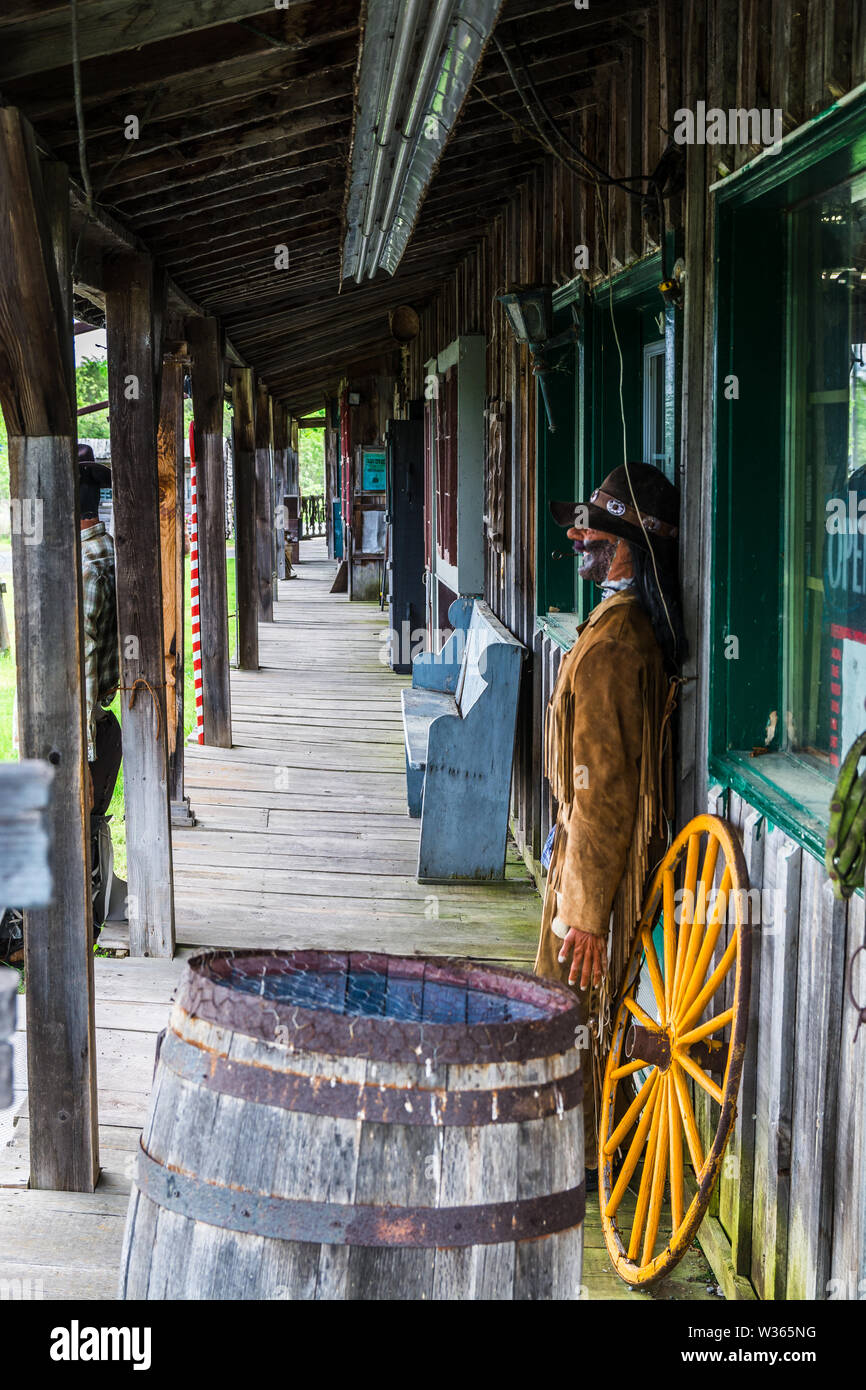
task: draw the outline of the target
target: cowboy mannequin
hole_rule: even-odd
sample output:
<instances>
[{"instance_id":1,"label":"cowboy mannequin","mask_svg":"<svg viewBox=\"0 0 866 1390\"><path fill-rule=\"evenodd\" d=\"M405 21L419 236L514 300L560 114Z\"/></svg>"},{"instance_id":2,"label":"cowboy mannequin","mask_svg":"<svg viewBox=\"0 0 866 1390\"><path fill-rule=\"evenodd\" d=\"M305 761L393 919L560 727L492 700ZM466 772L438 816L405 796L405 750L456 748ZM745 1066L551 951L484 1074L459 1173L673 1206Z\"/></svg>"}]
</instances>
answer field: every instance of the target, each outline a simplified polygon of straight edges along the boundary
<instances>
[{"instance_id":1,"label":"cowboy mannequin","mask_svg":"<svg viewBox=\"0 0 866 1390\"><path fill-rule=\"evenodd\" d=\"M602 1020L592 1025L594 1085L585 1090L586 1159L589 1170L596 1169L596 1108L593 1093L601 1084L610 1001L616 995L627 960L648 874L665 851L672 796L672 762L668 723L676 687L674 679L685 652L677 583L676 548L678 492L659 470L648 464L634 463L617 467L584 504L551 503L551 513L573 541L581 577L600 585L603 598L579 630L577 643L563 659L546 717L546 770L557 808L535 973L569 983L578 993L587 1016Z\"/></svg>"}]
</instances>

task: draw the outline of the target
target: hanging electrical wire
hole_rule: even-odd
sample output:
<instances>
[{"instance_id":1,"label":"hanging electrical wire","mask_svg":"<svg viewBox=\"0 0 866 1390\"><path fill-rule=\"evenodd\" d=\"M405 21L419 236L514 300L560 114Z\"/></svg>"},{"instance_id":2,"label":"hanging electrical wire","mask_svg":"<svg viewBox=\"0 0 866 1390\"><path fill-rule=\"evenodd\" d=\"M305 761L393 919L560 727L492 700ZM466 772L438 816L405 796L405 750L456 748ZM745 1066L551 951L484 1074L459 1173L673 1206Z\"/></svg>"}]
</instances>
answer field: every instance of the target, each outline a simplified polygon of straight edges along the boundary
<instances>
[{"instance_id":1,"label":"hanging electrical wire","mask_svg":"<svg viewBox=\"0 0 866 1390\"><path fill-rule=\"evenodd\" d=\"M502 41L494 34L492 40L501 57L514 88L535 128L534 138L560 163L578 178L594 187L599 193L601 186L615 187L634 198L645 208L655 206L659 220L659 239L662 262L662 285L668 285L670 281L667 264L666 225L662 171L665 164L665 156L652 174L643 173L618 177L611 174L577 145L568 133L559 125L533 79L520 44L516 37L512 40L523 74L524 82L550 133L546 134ZM569 150L571 159L554 145L551 135ZM491 105L495 104L478 87L479 94ZM644 191L630 186L635 183L648 185ZM532 134L511 116L518 127Z\"/></svg>"},{"instance_id":2,"label":"hanging electrical wire","mask_svg":"<svg viewBox=\"0 0 866 1390\"><path fill-rule=\"evenodd\" d=\"M70 0L71 22L71 50L74 96L77 130L79 163L89 212L93 200L93 193L86 151L86 144L78 35L78 21L77 0Z\"/></svg>"},{"instance_id":3,"label":"hanging electrical wire","mask_svg":"<svg viewBox=\"0 0 866 1390\"><path fill-rule=\"evenodd\" d=\"M514 44L527 86L552 132L571 152L580 161L590 168L602 183L618 187L631 196L644 200L646 195L639 191L628 186L631 182L651 182L654 176L641 174L620 178L609 173L593 159L578 147L568 134L557 123L531 75L519 42L514 38ZM507 58L500 44L500 50L507 63ZM517 81L510 66L512 81Z\"/></svg>"}]
</instances>

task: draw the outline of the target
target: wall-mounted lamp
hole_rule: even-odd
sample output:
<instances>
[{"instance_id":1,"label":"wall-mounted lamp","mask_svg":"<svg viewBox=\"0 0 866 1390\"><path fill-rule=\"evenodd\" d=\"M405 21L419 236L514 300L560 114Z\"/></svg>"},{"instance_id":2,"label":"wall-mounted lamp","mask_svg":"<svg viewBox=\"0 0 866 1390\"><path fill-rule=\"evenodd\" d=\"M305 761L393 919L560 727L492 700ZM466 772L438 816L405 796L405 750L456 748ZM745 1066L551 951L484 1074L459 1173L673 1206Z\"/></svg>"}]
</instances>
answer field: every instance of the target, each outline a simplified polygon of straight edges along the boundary
<instances>
[{"instance_id":1,"label":"wall-mounted lamp","mask_svg":"<svg viewBox=\"0 0 866 1390\"><path fill-rule=\"evenodd\" d=\"M676 308L681 308L684 300L685 274L685 264L683 258L677 258L669 277L662 280L658 288L666 304Z\"/></svg>"},{"instance_id":2,"label":"wall-mounted lamp","mask_svg":"<svg viewBox=\"0 0 866 1390\"><path fill-rule=\"evenodd\" d=\"M549 372L548 354L577 340L579 336L579 319L576 304L571 305L573 323L561 333L552 336L553 311L551 286L517 287L499 297L516 340L528 346L534 373L539 380L549 431L556 432L547 391L547 376Z\"/></svg>"}]
</instances>

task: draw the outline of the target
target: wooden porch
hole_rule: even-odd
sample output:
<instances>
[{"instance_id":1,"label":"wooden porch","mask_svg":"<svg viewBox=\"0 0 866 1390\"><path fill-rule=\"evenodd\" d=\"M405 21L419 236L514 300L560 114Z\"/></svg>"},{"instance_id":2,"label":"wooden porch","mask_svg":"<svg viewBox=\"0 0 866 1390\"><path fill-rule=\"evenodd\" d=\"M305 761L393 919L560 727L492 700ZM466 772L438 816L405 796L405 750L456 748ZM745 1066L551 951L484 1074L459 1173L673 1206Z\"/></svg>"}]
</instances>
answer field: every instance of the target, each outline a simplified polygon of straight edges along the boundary
<instances>
[{"instance_id":1,"label":"wooden porch","mask_svg":"<svg viewBox=\"0 0 866 1390\"><path fill-rule=\"evenodd\" d=\"M376 606L329 594L336 564L327 559L324 540L304 542L297 580L281 584L273 624L259 625L261 671L232 673L232 749L189 747L185 783L199 825L173 834L178 954L173 961L101 956L95 961L100 1178L93 1194L27 1190L29 1124L23 1095L0 1156L0 1279L15 1280L46 1299L114 1299L132 1167L151 1083L156 1036L163 1026L185 956L198 946L347 948L482 958L530 969L540 917L541 901L517 851L510 849L506 884L419 886L414 876L418 826L406 816L399 690L403 682L378 660L384 617ZM713 1277L699 1249L691 1251L670 1279L652 1294L631 1293L612 1271L605 1251L597 1206L591 1197L587 1205L583 1279L589 1299L709 1299ZM127 945L122 928L106 926L100 944L122 954ZM24 1010L22 1006L15 1075L24 1076Z\"/></svg>"}]
</instances>

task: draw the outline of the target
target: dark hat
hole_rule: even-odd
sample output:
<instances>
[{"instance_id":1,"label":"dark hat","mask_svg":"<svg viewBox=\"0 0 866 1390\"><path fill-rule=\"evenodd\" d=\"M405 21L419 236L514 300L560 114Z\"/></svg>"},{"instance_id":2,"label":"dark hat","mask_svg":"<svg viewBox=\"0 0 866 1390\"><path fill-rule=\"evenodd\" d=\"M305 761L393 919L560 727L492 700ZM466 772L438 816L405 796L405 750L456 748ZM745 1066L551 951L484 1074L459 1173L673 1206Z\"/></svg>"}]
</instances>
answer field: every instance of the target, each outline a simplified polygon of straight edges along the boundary
<instances>
[{"instance_id":1,"label":"dark hat","mask_svg":"<svg viewBox=\"0 0 866 1390\"><path fill-rule=\"evenodd\" d=\"M631 462L616 467L593 492L587 503L567 502L550 502L549 507L551 514L558 525L568 528L578 525L620 536L628 541L646 549L648 536L655 542L674 542L678 533L679 507L679 491L657 467L641 462Z\"/></svg>"},{"instance_id":2,"label":"dark hat","mask_svg":"<svg viewBox=\"0 0 866 1390\"><path fill-rule=\"evenodd\" d=\"M78 463L94 462L94 454L91 446L79 443L78 448Z\"/></svg>"},{"instance_id":3,"label":"dark hat","mask_svg":"<svg viewBox=\"0 0 866 1390\"><path fill-rule=\"evenodd\" d=\"M112 477L111 470L103 464L94 461L92 450L88 445L79 445L79 487L80 515L85 518L97 516L101 490L112 488ZM86 450L89 454L89 460L81 454Z\"/></svg>"}]
</instances>

